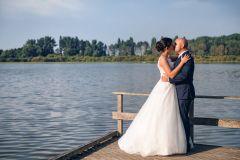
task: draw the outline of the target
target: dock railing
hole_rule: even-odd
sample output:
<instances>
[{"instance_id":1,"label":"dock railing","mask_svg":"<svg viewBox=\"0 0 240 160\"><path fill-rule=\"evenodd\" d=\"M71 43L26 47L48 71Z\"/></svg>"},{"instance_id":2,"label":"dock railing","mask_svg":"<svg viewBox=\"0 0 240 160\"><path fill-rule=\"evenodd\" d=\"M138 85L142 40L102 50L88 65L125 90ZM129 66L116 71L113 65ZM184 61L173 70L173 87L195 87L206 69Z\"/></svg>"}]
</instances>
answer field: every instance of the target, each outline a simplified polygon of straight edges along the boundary
<instances>
[{"instance_id":1,"label":"dock railing","mask_svg":"<svg viewBox=\"0 0 240 160\"><path fill-rule=\"evenodd\" d=\"M229 128L240 128L240 120L226 119L210 118L198 117L194 117L194 105L190 110L189 114L190 120L190 135L194 143L194 125L202 125L215 126ZM123 134L123 120L133 120L135 117L137 113L123 112L123 96L149 96L149 94L147 93L139 93L119 92L113 92L113 94L117 96L117 112L112 112L112 119L116 119L117 121L117 130L120 136L121 135ZM211 96L201 95L197 95L196 98L215 99L223 99L240 100L240 96Z\"/></svg>"}]
</instances>

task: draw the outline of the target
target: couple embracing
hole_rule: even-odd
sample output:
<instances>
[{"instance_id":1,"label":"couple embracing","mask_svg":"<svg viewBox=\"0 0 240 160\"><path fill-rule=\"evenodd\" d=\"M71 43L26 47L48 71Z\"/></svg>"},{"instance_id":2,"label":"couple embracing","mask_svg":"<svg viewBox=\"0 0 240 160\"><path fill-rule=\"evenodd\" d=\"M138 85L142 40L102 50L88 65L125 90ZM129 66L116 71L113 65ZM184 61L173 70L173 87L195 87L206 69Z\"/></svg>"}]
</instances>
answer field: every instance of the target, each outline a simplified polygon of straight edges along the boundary
<instances>
[{"instance_id":1,"label":"couple embracing","mask_svg":"<svg viewBox=\"0 0 240 160\"><path fill-rule=\"evenodd\" d=\"M157 65L160 72L160 79L149 94L149 96L126 131L118 141L118 145L120 149L130 154L139 154L144 157L148 156L159 155L166 156L176 154L185 154L190 152L193 147L193 143L190 137L190 129L189 110L193 105L195 96L195 92L193 84L194 64L194 60L188 50L188 41L184 38L177 38L174 43L171 38L163 38L156 43L156 48L160 53ZM172 67L169 61L170 54L174 49L178 56Z\"/></svg>"}]
</instances>

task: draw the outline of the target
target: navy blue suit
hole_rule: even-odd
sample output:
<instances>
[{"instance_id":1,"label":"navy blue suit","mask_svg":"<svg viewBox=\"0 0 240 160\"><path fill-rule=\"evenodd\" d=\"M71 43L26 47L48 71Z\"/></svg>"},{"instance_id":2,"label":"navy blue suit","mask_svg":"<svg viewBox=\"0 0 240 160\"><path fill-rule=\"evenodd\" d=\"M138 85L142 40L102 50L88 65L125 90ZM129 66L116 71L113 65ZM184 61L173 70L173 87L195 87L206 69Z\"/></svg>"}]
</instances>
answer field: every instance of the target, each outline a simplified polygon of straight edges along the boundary
<instances>
[{"instance_id":1,"label":"navy blue suit","mask_svg":"<svg viewBox=\"0 0 240 160\"><path fill-rule=\"evenodd\" d=\"M193 107L194 100L195 96L195 90L193 85L194 65L194 60L192 56L191 59L187 62L185 63L183 67L180 71L173 79L169 78L169 82L173 84L175 84L177 93L179 106L180 112L184 127L186 136L187 144L187 148L189 152L190 149L190 145L189 141L190 135L190 130L189 111L191 107ZM181 57L180 57L175 61L173 69L180 63L181 59ZM189 51L187 51L181 56L183 56L186 54L190 55Z\"/></svg>"}]
</instances>

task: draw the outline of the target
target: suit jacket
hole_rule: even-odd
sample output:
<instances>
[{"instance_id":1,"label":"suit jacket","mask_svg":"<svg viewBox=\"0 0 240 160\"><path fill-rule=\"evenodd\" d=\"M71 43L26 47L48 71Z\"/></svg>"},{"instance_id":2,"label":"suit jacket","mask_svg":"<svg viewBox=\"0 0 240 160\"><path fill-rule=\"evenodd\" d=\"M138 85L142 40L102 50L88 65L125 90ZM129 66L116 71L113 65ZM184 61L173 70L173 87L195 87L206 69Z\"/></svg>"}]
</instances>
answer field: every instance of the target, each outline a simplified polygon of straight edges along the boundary
<instances>
[{"instance_id":1,"label":"suit jacket","mask_svg":"<svg viewBox=\"0 0 240 160\"><path fill-rule=\"evenodd\" d=\"M186 63L185 63L183 67L179 72L173 79L169 78L169 82L173 84L175 84L177 93L178 99L186 99L191 100L195 98L195 90L193 84L194 66L194 60L192 56L191 59ZM180 57L175 61L173 69L180 63L181 59L181 57ZM189 54L190 56L192 55L188 52L190 51L186 51L182 56L186 55L184 54Z\"/></svg>"}]
</instances>

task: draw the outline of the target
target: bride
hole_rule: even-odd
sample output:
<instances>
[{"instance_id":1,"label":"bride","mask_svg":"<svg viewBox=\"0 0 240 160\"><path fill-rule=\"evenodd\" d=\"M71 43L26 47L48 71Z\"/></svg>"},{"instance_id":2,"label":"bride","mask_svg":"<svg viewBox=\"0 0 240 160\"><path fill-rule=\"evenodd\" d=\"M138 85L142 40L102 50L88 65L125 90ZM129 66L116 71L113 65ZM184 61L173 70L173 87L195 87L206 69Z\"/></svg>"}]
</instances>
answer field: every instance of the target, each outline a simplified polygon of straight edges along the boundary
<instances>
[{"instance_id":1,"label":"bride","mask_svg":"<svg viewBox=\"0 0 240 160\"><path fill-rule=\"evenodd\" d=\"M154 87L151 92L149 96L126 131L123 135L118 141L119 148L124 151L130 154L139 154L144 157L148 156L159 155L163 155L163 156L175 154L182 154L186 153L187 147L185 133L179 110L178 102L177 98L176 89L174 85L168 82L163 81L162 78L163 76L172 78L176 76L183 66L190 58L190 57L186 55L181 59L181 63L172 71L168 62L168 57L170 53L174 47L172 44L172 39L168 38L163 38L156 43L156 47L157 51L161 52L157 65L160 72L160 79Z\"/></svg>"}]
</instances>

